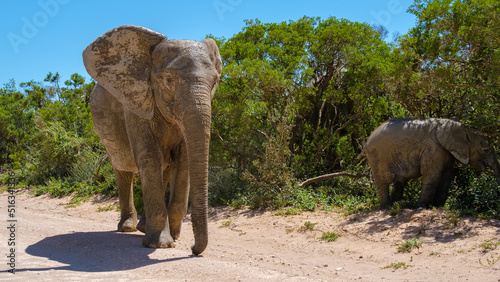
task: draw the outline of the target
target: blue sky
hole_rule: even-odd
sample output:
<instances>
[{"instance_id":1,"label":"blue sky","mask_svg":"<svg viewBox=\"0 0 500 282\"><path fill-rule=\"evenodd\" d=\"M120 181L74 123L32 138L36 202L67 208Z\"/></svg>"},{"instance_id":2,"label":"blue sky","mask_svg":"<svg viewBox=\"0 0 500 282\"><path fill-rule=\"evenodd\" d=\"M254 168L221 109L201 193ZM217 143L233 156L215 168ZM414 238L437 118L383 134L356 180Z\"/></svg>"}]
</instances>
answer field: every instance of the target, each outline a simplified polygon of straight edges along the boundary
<instances>
[{"instance_id":1,"label":"blue sky","mask_svg":"<svg viewBox=\"0 0 500 282\"><path fill-rule=\"evenodd\" d=\"M241 31L244 26L244 19L258 19L263 22L280 22L299 19L304 16L327 18L331 16L371 24L381 24L389 30L389 41L395 32L404 34L415 25L415 17L405 11L414 2L410 0L315 0L299 1L293 0L283 1L261 0L146 0L142 1L70 0L19 0L15 1L3 1L0 16L0 87L13 78L18 83L33 80L42 82L48 72L59 72L62 81L69 79L71 74L78 73L88 80L90 79L83 66L81 54L85 47L96 38L112 28L126 24L143 26L165 34L168 38L202 40L208 34L228 38Z\"/></svg>"}]
</instances>

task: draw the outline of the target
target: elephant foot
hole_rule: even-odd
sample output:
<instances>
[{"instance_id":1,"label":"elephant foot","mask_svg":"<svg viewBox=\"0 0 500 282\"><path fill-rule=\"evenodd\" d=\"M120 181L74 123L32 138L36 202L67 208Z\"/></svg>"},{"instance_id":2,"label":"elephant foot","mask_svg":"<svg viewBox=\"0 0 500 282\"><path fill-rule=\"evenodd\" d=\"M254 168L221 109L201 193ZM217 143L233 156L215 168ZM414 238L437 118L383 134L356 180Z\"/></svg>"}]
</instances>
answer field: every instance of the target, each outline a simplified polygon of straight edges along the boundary
<instances>
[{"instance_id":1,"label":"elephant foot","mask_svg":"<svg viewBox=\"0 0 500 282\"><path fill-rule=\"evenodd\" d=\"M128 217L130 218L122 218L118 224L118 231L123 232L132 232L137 231L136 225L137 221L137 218L133 217Z\"/></svg>"},{"instance_id":2,"label":"elephant foot","mask_svg":"<svg viewBox=\"0 0 500 282\"><path fill-rule=\"evenodd\" d=\"M165 229L160 231L154 232L150 234L146 234L142 242L143 246L151 248L174 248L175 246L173 238L171 236L168 231L168 229L166 233Z\"/></svg>"},{"instance_id":3,"label":"elephant foot","mask_svg":"<svg viewBox=\"0 0 500 282\"><path fill-rule=\"evenodd\" d=\"M388 190L385 189L381 191L381 189L378 189L379 199L379 207L383 209L387 208L392 204L391 201L388 191Z\"/></svg>"},{"instance_id":4,"label":"elephant foot","mask_svg":"<svg viewBox=\"0 0 500 282\"><path fill-rule=\"evenodd\" d=\"M143 233L146 233L146 218L144 214L143 214L140 219L139 222L136 227L137 229L138 230Z\"/></svg>"}]
</instances>

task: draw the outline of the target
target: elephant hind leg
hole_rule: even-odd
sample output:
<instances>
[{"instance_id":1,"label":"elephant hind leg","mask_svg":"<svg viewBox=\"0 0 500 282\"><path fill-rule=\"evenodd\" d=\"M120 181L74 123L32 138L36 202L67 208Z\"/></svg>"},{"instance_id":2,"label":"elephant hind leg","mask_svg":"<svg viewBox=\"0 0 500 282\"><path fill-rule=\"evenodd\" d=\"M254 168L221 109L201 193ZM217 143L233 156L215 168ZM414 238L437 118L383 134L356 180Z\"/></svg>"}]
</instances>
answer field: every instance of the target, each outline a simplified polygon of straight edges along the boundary
<instances>
[{"instance_id":1,"label":"elephant hind leg","mask_svg":"<svg viewBox=\"0 0 500 282\"><path fill-rule=\"evenodd\" d=\"M389 190L390 182L386 179L383 177L375 176L374 174L373 179L378 193L379 199L379 204L382 208L387 207L390 203Z\"/></svg>"},{"instance_id":2,"label":"elephant hind leg","mask_svg":"<svg viewBox=\"0 0 500 282\"><path fill-rule=\"evenodd\" d=\"M146 231L146 216L144 211L141 215L139 222L136 227L140 232L145 233Z\"/></svg>"},{"instance_id":3,"label":"elephant hind leg","mask_svg":"<svg viewBox=\"0 0 500 282\"><path fill-rule=\"evenodd\" d=\"M133 199L133 179L135 174L133 172L123 171L113 169L116 177L118 188L119 201L121 212L121 218L118 224L118 231L125 232L131 232L136 231L137 215Z\"/></svg>"},{"instance_id":4,"label":"elephant hind leg","mask_svg":"<svg viewBox=\"0 0 500 282\"><path fill-rule=\"evenodd\" d=\"M437 188L439 184L439 179L436 178L438 177L424 177L426 176L422 177L422 189L418 203L419 208L420 207L427 207L430 205L435 204L435 197Z\"/></svg>"}]
</instances>

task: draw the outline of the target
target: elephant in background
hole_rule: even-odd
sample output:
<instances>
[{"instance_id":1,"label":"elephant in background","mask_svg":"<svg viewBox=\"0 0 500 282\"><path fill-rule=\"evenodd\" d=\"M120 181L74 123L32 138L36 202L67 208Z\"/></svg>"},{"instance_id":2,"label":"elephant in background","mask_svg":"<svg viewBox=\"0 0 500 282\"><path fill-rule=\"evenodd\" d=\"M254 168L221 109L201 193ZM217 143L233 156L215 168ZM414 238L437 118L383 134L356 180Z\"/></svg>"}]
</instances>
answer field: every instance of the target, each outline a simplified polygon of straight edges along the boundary
<instances>
[{"instance_id":1,"label":"elephant in background","mask_svg":"<svg viewBox=\"0 0 500 282\"><path fill-rule=\"evenodd\" d=\"M207 39L200 42L187 40L168 40L166 36L146 28L135 26L121 26L107 32L98 38L83 51L83 61L88 72L97 84L92 94L90 103L93 120L96 130L105 147L117 180L121 217L118 226L119 231L128 232L136 230L137 216L133 201L132 188L134 175L138 173L142 184L146 222L144 227L145 235L142 241L143 246L154 248L174 247L174 240L179 237L182 220L185 216L190 198L195 243L192 248L193 254L198 255L204 251L208 242L207 215L208 165L211 113L211 104L221 73L222 65L217 45L213 39ZM170 180L170 197L167 209L164 201L167 185Z\"/></svg>"},{"instance_id":2,"label":"elephant in background","mask_svg":"<svg viewBox=\"0 0 500 282\"><path fill-rule=\"evenodd\" d=\"M365 145L363 151L370 163L373 179L378 192L380 205L385 206L402 199L405 186L410 179L422 177L422 189L418 203L419 206L440 206L444 205L454 174L454 164L457 160L463 164L472 166L481 171L491 168L500 186L500 164L495 153L486 136L458 122L446 119L429 118L425 119L409 119L399 118L385 122L372 132ZM391 195L389 197L389 187L393 183Z\"/></svg>"}]
</instances>

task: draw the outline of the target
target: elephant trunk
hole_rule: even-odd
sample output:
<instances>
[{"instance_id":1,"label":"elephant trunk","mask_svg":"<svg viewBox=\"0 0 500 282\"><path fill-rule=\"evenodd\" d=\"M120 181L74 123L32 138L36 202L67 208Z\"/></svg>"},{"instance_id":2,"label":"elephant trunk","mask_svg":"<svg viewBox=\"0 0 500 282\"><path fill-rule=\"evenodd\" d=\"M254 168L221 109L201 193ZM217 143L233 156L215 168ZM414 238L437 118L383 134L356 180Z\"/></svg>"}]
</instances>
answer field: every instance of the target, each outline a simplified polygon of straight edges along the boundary
<instances>
[{"instance_id":1,"label":"elephant trunk","mask_svg":"<svg viewBox=\"0 0 500 282\"><path fill-rule=\"evenodd\" d=\"M190 189L190 198L192 218L193 229L195 240L192 250L194 255L198 255L204 251L208 242L208 228L207 224L208 218L207 213L208 205L207 201L208 193L208 167L210 132L211 114L210 99L203 99L192 105L184 111L184 115L180 122L181 127L184 133L186 143L189 167Z\"/></svg>"}]
</instances>

